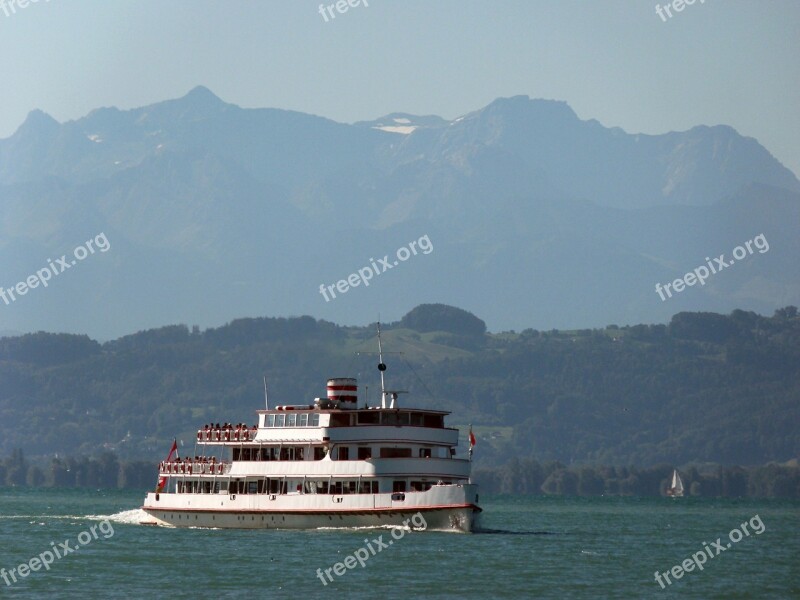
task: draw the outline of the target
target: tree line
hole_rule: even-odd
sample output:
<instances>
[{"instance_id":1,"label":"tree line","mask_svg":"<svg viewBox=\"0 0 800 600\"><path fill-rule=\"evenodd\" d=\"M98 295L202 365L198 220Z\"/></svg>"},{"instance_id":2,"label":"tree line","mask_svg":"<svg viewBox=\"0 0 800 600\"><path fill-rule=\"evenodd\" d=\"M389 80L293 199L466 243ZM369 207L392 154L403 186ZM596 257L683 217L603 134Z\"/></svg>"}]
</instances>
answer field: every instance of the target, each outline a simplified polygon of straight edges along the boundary
<instances>
[{"instance_id":1,"label":"tree line","mask_svg":"<svg viewBox=\"0 0 800 600\"><path fill-rule=\"evenodd\" d=\"M473 470L473 480L487 493L534 495L621 496L663 496L671 482L673 466L659 465L647 468L581 465L568 467L557 461L542 462L529 458L515 459L498 468L477 468ZM787 498L800 499L800 466L772 464L753 467L710 465L692 466L679 470L685 489L685 494L691 496L731 497Z\"/></svg>"},{"instance_id":2,"label":"tree line","mask_svg":"<svg viewBox=\"0 0 800 600\"><path fill-rule=\"evenodd\" d=\"M61 458L55 457L46 465L29 462L21 449L16 449L0 463L0 486L59 487L74 487L132 489L146 489L155 487L157 475L157 464L146 461L120 461L113 452L104 452L96 457L73 457Z\"/></svg>"}]
</instances>

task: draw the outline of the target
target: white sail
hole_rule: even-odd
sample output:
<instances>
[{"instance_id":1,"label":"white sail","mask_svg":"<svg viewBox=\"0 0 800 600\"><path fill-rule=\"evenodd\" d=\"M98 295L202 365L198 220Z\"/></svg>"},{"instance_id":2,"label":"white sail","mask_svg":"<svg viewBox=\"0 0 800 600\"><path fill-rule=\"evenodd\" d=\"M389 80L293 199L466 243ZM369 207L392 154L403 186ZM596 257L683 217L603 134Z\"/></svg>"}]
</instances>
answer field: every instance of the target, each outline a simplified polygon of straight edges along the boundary
<instances>
[{"instance_id":1,"label":"white sail","mask_svg":"<svg viewBox=\"0 0 800 600\"><path fill-rule=\"evenodd\" d=\"M679 474L676 469L674 470L672 479L671 488L672 495L679 496L683 495L684 490L684 486Z\"/></svg>"}]
</instances>

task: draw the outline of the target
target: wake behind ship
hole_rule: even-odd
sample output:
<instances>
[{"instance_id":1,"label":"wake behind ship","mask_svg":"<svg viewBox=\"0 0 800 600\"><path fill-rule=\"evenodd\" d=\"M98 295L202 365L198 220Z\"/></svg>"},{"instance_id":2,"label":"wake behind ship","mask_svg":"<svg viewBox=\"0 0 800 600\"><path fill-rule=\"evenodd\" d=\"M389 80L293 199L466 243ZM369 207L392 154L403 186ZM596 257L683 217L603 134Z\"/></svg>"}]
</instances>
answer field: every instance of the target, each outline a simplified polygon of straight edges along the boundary
<instances>
[{"instance_id":1,"label":"wake behind ship","mask_svg":"<svg viewBox=\"0 0 800 600\"><path fill-rule=\"evenodd\" d=\"M385 363L379 362L382 388L380 407L357 407L357 380L350 378L334 378L327 381L327 396L307 404L278 406L271 410L257 410L258 422L255 426L220 424L207 425L197 432L197 442L205 454L187 459L175 458L175 443L167 460L160 464L158 488L147 494L142 508L151 518L148 524L189 527L302 529L328 527L407 526L415 513L423 514L427 529L471 532L476 526L479 513L477 485L470 483L470 459L456 457L459 434L458 429L445 427L444 418L449 412L398 407L398 392L384 389ZM470 432L470 455L475 440Z\"/></svg>"}]
</instances>

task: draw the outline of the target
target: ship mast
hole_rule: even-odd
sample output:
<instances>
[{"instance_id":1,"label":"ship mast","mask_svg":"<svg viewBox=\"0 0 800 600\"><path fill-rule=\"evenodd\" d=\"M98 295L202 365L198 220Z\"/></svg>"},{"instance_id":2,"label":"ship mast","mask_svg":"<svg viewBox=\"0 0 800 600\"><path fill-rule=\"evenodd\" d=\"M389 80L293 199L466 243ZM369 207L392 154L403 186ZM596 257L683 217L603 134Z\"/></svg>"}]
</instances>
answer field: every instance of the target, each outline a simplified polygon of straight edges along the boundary
<instances>
[{"instance_id":1,"label":"ship mast","mask_svg":"<svg viewBox=\"0 0 800 600\"><path fill-rule=\"evenodd\" d=\"M377 330L379 353L379 360L378 369L380 373L381 385L381 408L386 408L386 395L384 374L387 369L382 357L382 346L380 325L380 321L377 322Z\"/></svg>"},{"instance_id":2,"label":"ship mast","mask_svg":"<svg viewBox=\"0 0 800 600\"><path fill-rule=\"evenodd\" d=\"M387 368L383 360L382 342L381 338L380 323L378 320L377 327L379 353L378 351L379 359L378 370L380 371L381 383L381 408L385 409L386 408L394 409L399 407L397 403L398 394L408 392L404 390L386 390L385 385L385 378L384 374Z\"/></svg>"}]
</instances>

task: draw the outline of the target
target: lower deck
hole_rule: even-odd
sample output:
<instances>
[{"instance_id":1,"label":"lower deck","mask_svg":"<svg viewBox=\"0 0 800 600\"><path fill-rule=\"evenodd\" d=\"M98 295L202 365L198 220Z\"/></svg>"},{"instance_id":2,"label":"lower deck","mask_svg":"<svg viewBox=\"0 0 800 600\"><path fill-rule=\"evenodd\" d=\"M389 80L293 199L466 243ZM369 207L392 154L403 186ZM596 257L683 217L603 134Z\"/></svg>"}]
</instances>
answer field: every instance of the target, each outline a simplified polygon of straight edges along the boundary
<instances>
[{"instance_id":1,"label":"lower deck","mask_svg":"<svg viewBox=\"0 0 800 600\"><path fill-rule=\"evenodd\" d=\"M311 529L373 527L403 527L416 530L471 532L477 528L480 509L476 506L438 507L374 510L301 511L281 512L256 510L234 511L223 511L144 508L151 520L143 521L143 524L178 527L241 529Z\"/></svg>"},{"instance_id":2,"label":"lower deck","mask_svg":"<svg viewBox=\"0 0 800 600\"><path fill-rule=\"evenodd\" d=\"M476 484L436 484L426 491L412 492L345 494L309 494L298 492L283 494L242 494L222 492L214 494L178 493L148 493L142 508L154 519L154 524L191 527L250 528L293 528L403 526L403 519L418 513L431 516L436 527L447 530L471 531L480 510Z\"/></svg>"}]
</instances>

